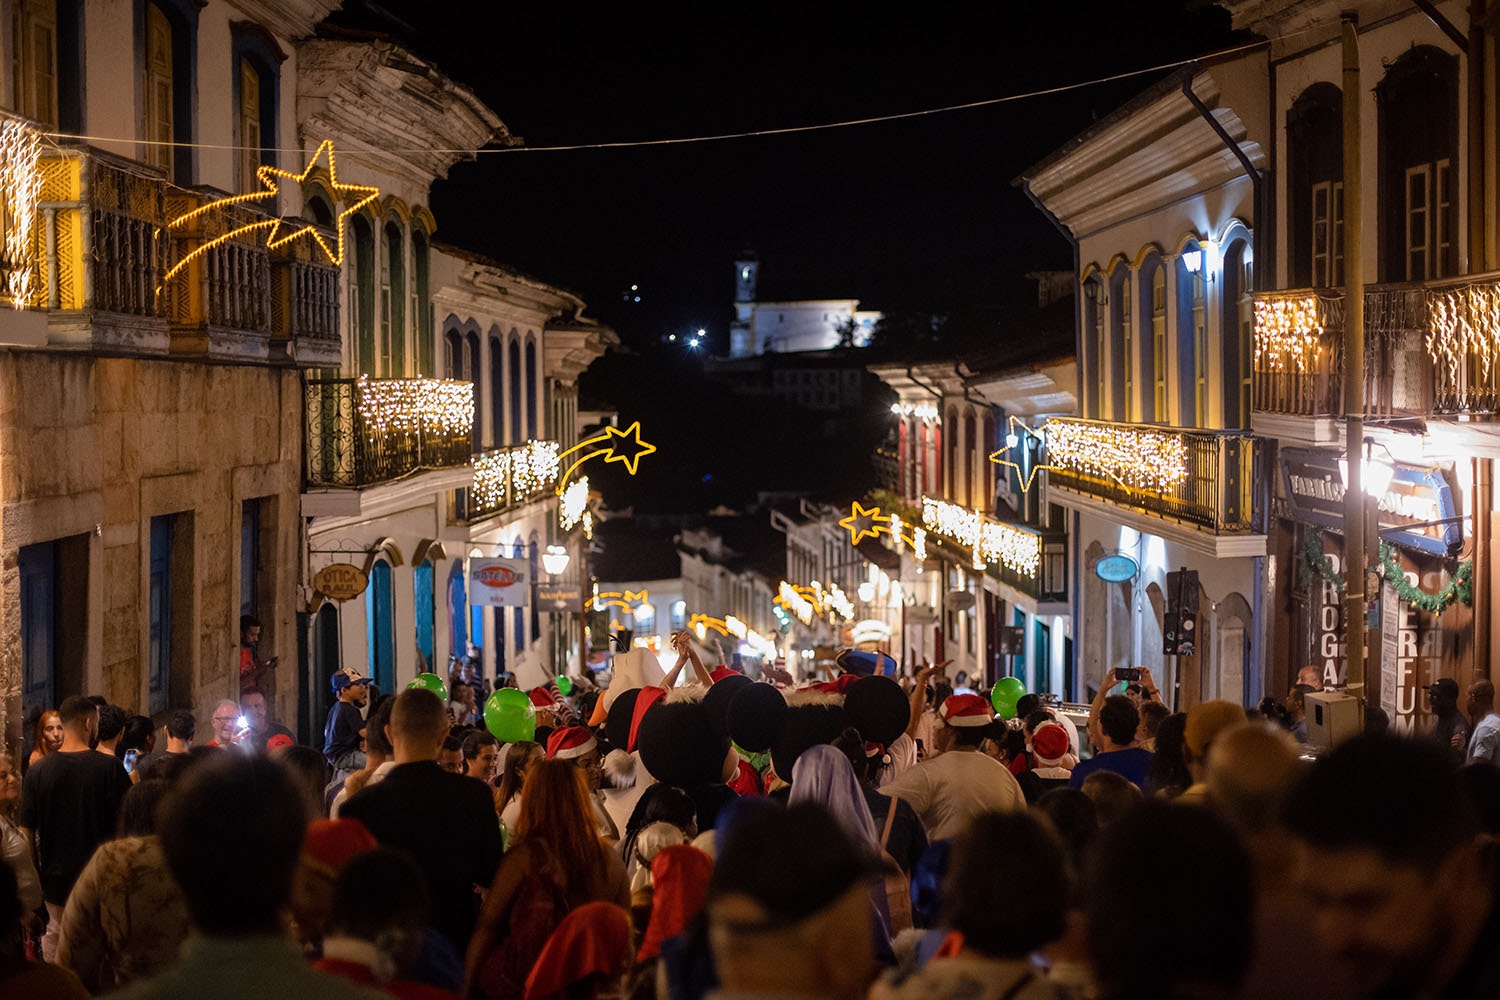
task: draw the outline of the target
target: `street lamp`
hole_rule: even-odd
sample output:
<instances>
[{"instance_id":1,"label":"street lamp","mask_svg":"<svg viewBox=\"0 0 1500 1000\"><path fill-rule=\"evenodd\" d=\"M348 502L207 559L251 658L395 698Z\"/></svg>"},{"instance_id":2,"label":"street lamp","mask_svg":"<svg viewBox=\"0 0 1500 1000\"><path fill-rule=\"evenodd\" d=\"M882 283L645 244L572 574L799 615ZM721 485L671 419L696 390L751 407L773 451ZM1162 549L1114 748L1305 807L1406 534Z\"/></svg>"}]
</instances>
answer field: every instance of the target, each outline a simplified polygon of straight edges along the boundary
<instances>
[{"instance_id":1,"label":"street lamp","mask_svg":"<svg viewBox=\"0 0 1500 1000\"><path fill-rule=\"evenodd\" d=\"M1376 443L1373 438L1364 437L1364 454L1360 466L1360 481L1367 496L1378 499L1384 496L1394 475L1394 464L1388 460L1376 460L1373 456L1373 448ZM1349 483L1349 463L1347 455L1339 459L1340 476L1347 490ZM1381 445L1389 460L1390 454L1388 449Z\"/></svg>"},{"instance_id":2,"label":"street lamp","mask_svg":"<svg viewBox=\"0 0 1500 1000\"><path fill-rule=\"evenodd\" d=\"M553 544L547 546L546 550L542 557L543 566L548 575L554 577L562 575L566 570L570 562L571 557L565 546Z\"/></svg>"},{"instance_id":3,"label":"street lamp","mask_svg":"<svg viewBox=\"0 0 1500 1000\"><path fill-rule=\"evenodd\" d=\"M564 545L549 544L542 556L543 569L554 581L566 571L572 558ZM564 644L559 633L560 614L555 608L548 613L551 623L552 656L554 676L558 676L566 671Z\"/></svg>"}]
</instances>

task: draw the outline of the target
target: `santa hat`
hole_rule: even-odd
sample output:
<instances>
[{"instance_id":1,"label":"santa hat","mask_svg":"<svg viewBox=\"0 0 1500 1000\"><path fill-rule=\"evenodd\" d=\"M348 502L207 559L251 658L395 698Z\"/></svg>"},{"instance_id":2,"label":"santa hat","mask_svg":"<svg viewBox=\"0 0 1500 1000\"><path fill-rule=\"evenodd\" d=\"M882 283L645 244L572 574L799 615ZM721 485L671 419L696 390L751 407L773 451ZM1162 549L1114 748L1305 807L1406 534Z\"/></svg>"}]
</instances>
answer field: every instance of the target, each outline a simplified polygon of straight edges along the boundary
<instances>
[{"instance_id":1,"label":"santa hat","mask_svg":"<svg viewBox=\"0 0 1500 1000\"><path fill-rule=\"evenodd\" d=\"M568 987L593 975L618 976L628 971L631 964L631 918L629 913L614 903L592 902L579 906L564 917L548 939L526 978L523 1000L532 1000L564 994Z\"/></svg>"},{"instance_id":2,"label":"santa hat","mask_svg":"<svg viewBox=\"0 0 1500 1000\"><path fill-rule=\"evenodd\" d=\"M597 741L589 730L580 726L559 728L552 732L547 741L546 748L546 756L550 759L574 759L582 756L597 748Z\"/></svg>"},{"instance_id":3,"label":"santa hat","mask_svg":"<svg viewBox=\"0 0 1500 1000\"><path fill-rule=\"evenodd\" d=\"M1031 745L1038 764L1045 765L1053 765L1062 759L1069 751L1069 737L1064 727L1056 723L1044 723L1033 733Z\"/></svg>"},{"instance_id":4,"label":"santa hat","mask_svg":"<svg viewBox=\"0 0 1500 1000\"><path fill-rule=\"evenodd\" d=\"M539 708L549 708L556 705L556 699L550 690L544 686L539 686L529 691L529 697L534 707Z\"/></svg>"},{"instance_id":5,"label":"santa hat","mask_svg":"<svg viewBox=\"0 0 1500 1000\"><path fill-rule=\"evenodd\" d=\"M726 665L721 664L711 671L710 676L713 682L717 683L729 677L744 676L743 674Z\"/></svg>"},{"instance_id":6,"label":"santa hat","mask_svg":"<svg viewBox=\"0 0 1500 1000\"><path fill-rule=\"evenodd\" d=\"M302 851L302 862L309 867L331 878L350 860L356 856L377 849L379 845L375 838L360 821L352 819L317 819L310 824L304 836Z\"/></svg>"},{"instance_id":7,"label":"santa hat","mask_svg":"<svg viewBox=\"0 0 1500 1000\"><path fill-rule=\"evenodd\" d=\"M950 726L961 727L979 727L987 725L993 720L994 716L989 702L975 694L954 694L945 699L940 709L940 715Z\"/></svg>"}]
</instances>

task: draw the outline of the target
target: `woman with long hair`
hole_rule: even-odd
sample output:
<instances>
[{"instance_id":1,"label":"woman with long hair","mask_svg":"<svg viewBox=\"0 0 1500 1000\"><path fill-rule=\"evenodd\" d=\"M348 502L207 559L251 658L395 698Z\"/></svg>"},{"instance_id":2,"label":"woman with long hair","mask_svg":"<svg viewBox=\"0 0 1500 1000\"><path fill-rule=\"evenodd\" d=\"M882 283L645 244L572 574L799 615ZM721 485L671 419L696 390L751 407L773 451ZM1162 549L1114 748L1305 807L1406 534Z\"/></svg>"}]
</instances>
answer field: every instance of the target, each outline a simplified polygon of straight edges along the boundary
<instances>
[{"instance_id":1,"label":"woman with long hair","mask_svg":"<svg viewBox=\"0 0 1500 1000\"><path fill-rule=\"evenodd\" d=\"M35 866L30 839L22 834L17 822L17 814L22 793L21 773L9 755L0 752L0 858L13 872L16 879L25 922L29 924L33 915L42 905L42 892L38 872Z\"/></svg>"},{"instance_id":2,"label":"woman with long hair","mask_svg":"<svg viewBox=\"0 0 1500 1000\"><path fill-rule=\"evenodd\" d=\"M529 766L543 755L543 748L535 741L517 741L505 746L500 779L497 784L494 796L495 806L504 827L513 834L519 817L521 795Z\"/></svg>"},{"instance_id":3,"label":"woman with long hair","mask_svg":"<svg viewBox=\"0 0 1500 1000\"><path fill-rule=\"evenodd\" d=\"M605 846L597 836L585 774L570 761L542 759L528 765L512 846L503 859L487 897L466 957L466 977L470 995L496 1000L521 1000L529 971L553 930L567 913L585 903L595 901L612 902L628 910L631 897L624 867L619 855Z\"/></svg>"},{"instance_id":4,"label":"woman with long hair","mask_svg":"<svg viewBox=\"0 0 1500 1000\"><path fill-rule=\"evenodd\" d=\"M56 710L46 710L39 717L35 727L35 746L27 762L28 769L42 758L58 751L62 747L64 733L60 713Z\"/></svg>"}]
</instances>

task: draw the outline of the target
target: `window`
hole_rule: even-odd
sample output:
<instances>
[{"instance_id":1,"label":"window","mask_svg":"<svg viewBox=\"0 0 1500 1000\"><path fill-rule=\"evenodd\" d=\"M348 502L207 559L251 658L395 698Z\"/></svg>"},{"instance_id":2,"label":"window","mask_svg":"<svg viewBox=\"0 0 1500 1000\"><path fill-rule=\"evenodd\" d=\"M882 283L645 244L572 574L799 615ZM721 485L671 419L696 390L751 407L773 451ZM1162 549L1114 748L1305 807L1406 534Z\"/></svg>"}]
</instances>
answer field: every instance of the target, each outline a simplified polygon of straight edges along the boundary
<instances>
[{"instance_id":1,"label":"window","mask_svg":"<svg viewBox=\"0 0 1500 1000\"><path fill-rule=\"evenodd\" d=\"M141 135L148 143L144 145L142 160L165 171L171 181L184 186L194 182L194 96L196 88L196 42L200 4L194 0L141 0L137 24L139 32Z\"/></svg>"},{"instance_id":2,"label":"window","mask_svg":"<svg viewBox=\"0 0 1500 1000\"><path fill-rule=\"evenodd\" d=\"M504 357L501 339L495 332L489 336L489 370L488 385L491 428L488 440L492 446L497 446L505 442L504 427L504 390L503 363Z\"/></svg>"},{"instance_id":3,"label":"window","mask_svg":"<svg viewBox=\"0 0 1500 1000\"><path fill-rule=\"evenodd\" d=\"M1192 426L1207 427L1207 371L1206 286L1205 273L1209 264L1198 242L1191 241L1183 247L1176 262L1177 296L1177 371L1179 403L1179 423ZM1191 260L1195 262L1197 270L1190 269L1187 263Z\"/></svg>"},{"instance_id":4,"label":"window","mask_svg":"<svg viewBox=\"0 0 1500 1000\"><path fill-rule=\"evenodd\" d=\"M434 659L435 607L434 582L434 567L430 559L426 559L413 570L413 587L415 630L415 643L421 662L418 666L420 672L443 672L435 669Z\"/></svg>"},{"instance_id":5,"label":"window","mask_svg":"<svg viewBox=\"0 0 1500 1000\"><path fill-rule=\"evenodd\" d=\"M516 654L524 653L526 646L526 615L524 607L517 606L512 609L512 633L513 649ZM512 558L525 558L527 554L525 543L519 537L513 545Z\"/></svg>"},{"instance_id":6,"label":"window","mask_svg":"<svg viewBox=\"0 0 1500 1000\"><path fill-rule=\"evenodd\" d=\"M957 449L959 429L957 411L950 408L946 425L947 454L946 459L946 469L947 477L946 482L945 499L956 502L957 498L957 485L956 481L957 469Z\"/></svg>"},{"instance_id":7,"label":"window","mask_svg":"<svg viewBox=\"0 0 1500 1000\"><path fill-rule=\"evenodd\" d=\"M686 605L685 601L679 600L672 603L670 607L670 628L673 633L684 630L686 626Z\"/></svg>"},{"instance_id":8,"label":"window","mask_svg":"<svg viewBox=\"0 0 1500 1000\"><path fill-rule=\"evenodd\" d=\"M433 321L430 294L430 255L428 239L425 232L414 226L412 233L412 261L411 312L414 326L413 333L417 343L417 358L418 374L427 375L434 371L433 360ZM477 366L473 378L477 382L479 378ZM475 438L477 446L479 436L476 432Z\"/></svg>"},{"instance_id":9,"label":"window","mask_svg":"<svg viewBox=\"0 0 1500 1000\"><path fill-rule=\"evenodd\" d=\"M521 346L513 335L508 345L507 356L509 371L508 385L510 393L510 424L508 429L507 442L513 444L523 441L522 405L523 399L523 380L521 360Z\"/></svg>"},{"instance_id":10,"label":"window","mask_svg":"<svg viewBox=\"0 0 1500 1000\"><path fill-rule=\"evenodd\" d=\"M1110 278L1110 313L1113 330L1113 343L1118 355L1111 359L1111 387L1114 397L1111 413L1116 420L1131 421L1135 419L1132 370L1134 362L1132 296L1131 274L1128 266L1121 261Z\"/></svg>"},{"instance_id":11,"label":"window","mask_svg":"<svg viewBox=\"0 0 1500 1000\"><path fill-rule=\"evenodd\" d=\"M1289 262L1293 286L1337 287L1343 283L1342 184L1343 170L1341 90L1331 83L1321 82L1310 85L1294 102L1286 117L1288 186Z\"/></svg>"},{"instance_id":12,"label":"window","mask_svg":"<svg viewBox=\"0 0 1500 1000\"><path fill-rule=\"evenodd\" d=\"M87 613L89 535L79 535L20 547L18 554L22 717L56 706L67 694L83 692L89 623Z\"/></svg>"},{"instance_id":13,"label":"window","mask_svg":"<svg viewBox=\"0 0 1500 1000\"><path fill-rule=\"evenodd\" d=\"M1093 368L1093 378L1089 385L1088 416L1098 419L1104 418L1107 395L1107 337L1106 314L1108 303L1102 282L1097 277L1087 282L1085 303L1086 317L1086 328L1091 339L1088 346L1090 357L1089 362Z\"/></svg>"},{"instance_id":14,"label":"window","mask_svg":"<svg viewBox=\"0 0 1500 1000\"><path fill-rule=\"evenodd\" d=\"M404 239L400 224L392 220L384 228L385 267L382 272L382 342L380 349L384 373L389 377L403 377L407 370L404 322L405 315L405 297Z\"/></svg>"},{"instance_id":15,"label":"window","mask_svg":"<svg viewBox=\"0 0 1500 1000\"><path fill-rule=\"evenodd\" d=\"M1142 327L1150 330L1150 352L1143 360L1144 366L1144 380L1150 394L1144 401L1140 419L1149 422L1166 423L1168 419L1167 390L1167 314L1166 271L1159 256L1153 252L1147 258L1141 269L1141 287L1144 293L1141 313Z\"/></svg>"},{"instance_id":16,"label":"window","mask_svg":"<svg viewBox=\"0 0 1500 1000\"><path fill-rule=\"evenodd\" d=\"M529 567L529 577L532 584L532 595L529 602L530 608L530 632L533 643L537 640L540 634L540 619L538 603L535 597L535 583L539 578L540 570L538 540L534 536L529 543L528 551Z\"/></svg>"},{"instance_id":17,"label":"window","mask_svg":"<svg viewBox=\"0 0 1500 1000\"><path fill-rule=\"evenodd\" d=\"M526 345L526 365L525 374L527 399L526 412L527 438L534 441L538 438L537 426L540 403L539 399L537 345L533 339L528 338Z\"/></svg>"},{"instance_id":18,"label":"window","mask_svg":"<svg viewBox=\"0 0 1500 1000\"><path fill-rule=\"evenodd\" d=\"M171 685L172 635L172 582L171 578L173 531L173 515L163 515L150 518L149 581L148 589L149 621L147 670L149 710L153 715L167 710Z\"/></svg>"},{"instance_id":19,"label":"window","mask_svg":"<svg viewBox=\"0 0 1500 1000\"><path fill-rule=\"evenodd\" d=\"M260 521L260 502L256 500L244 500L242 504L240 550L240 615L258 617L259 599L260 547L261 542Z\"/></svg>"},{"instance_id":20,"label":"window","mask_svg":"<svg viewBox=\"0 0 1500 1000\"><path fill-rule=\"evenodd\" d=\"M1241 238L1231 242L1224 255L1221 309L1222 313L1224 377L1224 420L1229 427L1249 428L1253 385L1253 259L1249 243Z\"/></svg>"},{"instance_id":21,"label":"window","mask_svg":"<svg viewBox=\"0 0 1500 1000\"><path fill-rule=\"evenodd\" d=\"M462 336L457 329L449 328L444 334L444 376L449 379L459 379L463 378L464 349Z\"/></svg>"},{"instance_id":22,"label":"window","mask_svg":"<svg viewBox=\"0 0 1500 1000\"><path fill-rule=\"evenodd\" d=\"M1380 278L1386 281L1423 281L1454 275L1458 269L1456 172L1458 115L1457 58L1430 46L1415 46L1395 61L1376 88L1379 136Z\"/></svg>"},{"instance_id":23,"label":"window","mask_svg":"<svg viewBox=\"0 0 1500 1000\"><path fill-rule=\"evenodd\" d=\"M464 564L462 558L453 562L447 577L447 606L449 634L449 650L454 655L461 655L466 650L468 641L468 618Z\"/></svg>"},{"instance_id":24,"label":"window","mask_svg":"<svg viewBox=\"0 0 1500 1000\"><path fill-rule=\"evenodd\" d=\"M351 218L350 227L353 237L352 279L349 291L351 326L356 332L356 367L359 373L376 378L382 374L375 333L375 247L373 226L365 216L357 215Z\"/></svg>"},{"instance_id":25,"label":"window","mask_svg":"<svg viewBox=\"0 0 1500 1000\"><path fill-rule=\"evenodd\" d=\"M250 22L233 22L231 26L231 42L234 66L233 97L235 110L235 142L237 149L238 186L241 191L258 190L256 171L261 164L276 165L278 141L279 71L285 57L274 38L260 26Z\"/></svg>"},{"instance_id":26,"label":"window","mask_svg":"<svg viewBox=\"0 0 1500 1000\"><path fill-rule=\"evenodd\" d=\"M54 127L59 126L58 101L58 25L56 0L13 0L12 13L13 76L12 81L15 111L43 125Z\"/></svg>"},{"instance_id":27,"label":"window","mask_svg":"<svg viewBox=\"0 0 1500 1000\"><path fill-rule=\"evenodd\" d=\"M482 424L483 410L481 405L483 389L480 353L480 338L478 332L471 332L466 335L464 342L466 353L462 378L473 384L474 400L474 407L471 425L471 444L473 451L477 453L482 450Z\"/></svg>"},{"instance_id":28,"label":"window","mask_svg":"<svg viewBox=\"0 0 1500 1000\"><path fill-rule=\"evenodd\" d=\"M965 415L963 423L963 471L962 496L955 495L954 502L963 503L971 507L978 507L976 483L973 470L974 454L976 448L975 437L975 416L970 412Z\"/></svg>"}]
</instances>

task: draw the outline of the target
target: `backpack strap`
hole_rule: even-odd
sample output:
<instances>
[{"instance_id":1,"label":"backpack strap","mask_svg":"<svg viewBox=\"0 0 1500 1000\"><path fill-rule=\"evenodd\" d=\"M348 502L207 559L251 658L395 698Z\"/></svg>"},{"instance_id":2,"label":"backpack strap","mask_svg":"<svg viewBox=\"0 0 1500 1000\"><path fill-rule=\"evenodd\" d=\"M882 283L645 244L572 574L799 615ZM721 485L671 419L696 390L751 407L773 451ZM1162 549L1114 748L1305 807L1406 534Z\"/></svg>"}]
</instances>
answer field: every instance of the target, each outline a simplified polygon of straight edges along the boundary
<instances>
[{"instance_id":1,"label":"backpack strap","mask_svg":"<svg viewBox=\"0 0 1500 1000\"><path fill-rule=\"evenodd\" d=\"M887 843L891 833L899 801L895 796L890 796L891 802L885 822L880 841L880 848L883 853L886 849Z\"/></svg>"}]
</instances>

